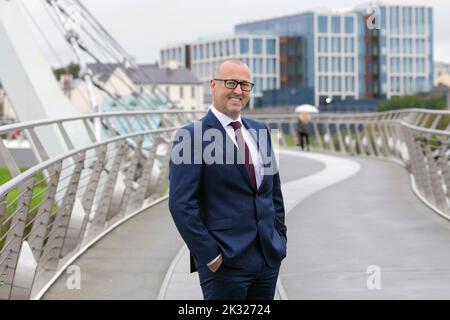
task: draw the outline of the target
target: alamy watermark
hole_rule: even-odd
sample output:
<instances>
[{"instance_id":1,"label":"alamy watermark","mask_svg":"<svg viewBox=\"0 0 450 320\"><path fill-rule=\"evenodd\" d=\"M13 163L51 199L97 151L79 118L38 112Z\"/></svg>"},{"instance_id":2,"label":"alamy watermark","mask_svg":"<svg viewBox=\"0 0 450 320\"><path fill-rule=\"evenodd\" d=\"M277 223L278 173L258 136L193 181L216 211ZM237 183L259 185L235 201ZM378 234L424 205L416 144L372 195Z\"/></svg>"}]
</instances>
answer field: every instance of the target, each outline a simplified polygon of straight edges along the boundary
<instances>
[{"instance_id":1,"label":"alamy watermark","mask_svg":"<svg viewBox=\"0 0 450 320\"><path fill-rule=\"evenodd\" d=\"M367 22L366 20L366 25L369 30L380 30L381 28L381 21L380 16L381 18L381 13L380 7L379 7L375 5L369 5L371 6L367 7L366 12L368 15Z\"/></svg>"},{"instance_id":2,"label":"alamy watermark","mask_svg":"<svg viewBox=\"0 0 450 320\"><path fill-rule=\"evenodd\" d=\"M204 164L208 165L219 164L245 164L245 159L235 151L235 143L225 135L221 130L214 128L210 128L203 131L201 121L196 121L193 125L193 131L185 128L179 129L176 133L173 139L174 143L171 154L171 160L173 165L192 164ZM259 162L261 165L261 173L265 175L273 175L278 172L279 154L279 138L281 133L279 129L273 129L269 131L265 129L256 130L252 129L248 129L248 131L257 145L259 157Z\"/></svg>"},{"instance_id":3,"label":"alamy watermark","mask_svg":"<svg viewBox=\"0 0 450 320\"><path fill-rule=\"evenodd\" d=\"M68 290L81 290L81 269L79 266L75 265L70 265L65 273L69 274L69 275L66 281L66 286Z\"/></svg>"},{"instance_id":4,"label":"alamy watermark","mask_svg":"<svg viewBox=\"0 0 450 320\"><path fill-rule=\"evenodd\" d=\"M370 275L366 282L367 289L370 290L381 290L381 269L379 266L375 265L371 265L367 268L366 273Z\"/></svg>"}]
</instances>

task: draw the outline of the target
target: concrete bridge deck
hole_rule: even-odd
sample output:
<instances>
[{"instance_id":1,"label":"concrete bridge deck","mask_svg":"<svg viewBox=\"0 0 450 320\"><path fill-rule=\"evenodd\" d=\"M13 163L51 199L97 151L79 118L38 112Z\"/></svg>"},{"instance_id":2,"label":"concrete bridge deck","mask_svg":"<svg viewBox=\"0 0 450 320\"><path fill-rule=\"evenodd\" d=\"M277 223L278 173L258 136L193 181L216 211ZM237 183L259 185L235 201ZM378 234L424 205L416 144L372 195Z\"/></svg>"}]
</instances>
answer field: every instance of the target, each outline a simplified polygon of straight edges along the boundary
<instances>
[{"instance_id":1,"label":"concrete bridge deck","mask_svg":"<svg viewBox=\"0 0 450 320\"><path fill-rule=\"evenodd\" d=\"M366 158L354 158L293 151L282 151L280 159L280 170L287 214L288 236L288 256L282 265L276 299L448 299L450 295L450 222L440 217L420 201L413 193L407 172L397 164ZM63 273L42 298L47 299L201 299L201 293L196 274L189 274L187 251L172 221L167 205L167 201L163 201L120 226L94 245L74 262L81 269L81 290L68 290L66 284L69 274ZM381 274L381 290L369 290L366 284L368 277L367 268L373 265L379 267Z\"/></svg>"}]
</instances>

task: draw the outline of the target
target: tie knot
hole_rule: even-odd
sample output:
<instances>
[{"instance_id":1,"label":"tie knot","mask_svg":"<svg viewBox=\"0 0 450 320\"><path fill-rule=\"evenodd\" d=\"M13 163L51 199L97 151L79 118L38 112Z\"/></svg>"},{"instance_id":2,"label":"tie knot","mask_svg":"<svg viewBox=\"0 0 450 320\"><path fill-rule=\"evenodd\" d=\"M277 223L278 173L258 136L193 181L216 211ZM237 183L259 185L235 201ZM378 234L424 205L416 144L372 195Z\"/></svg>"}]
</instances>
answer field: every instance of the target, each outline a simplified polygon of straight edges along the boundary
<instances>
[{"instance_id":1,"label":"tie knot","mask_svg":"<svg viewBox=\"0 0 450 320\"><path fill-rule=\"evenodd\" d=\"M241 128L242 125L241 124L239 121L235 121L233 122L232 122L228 125L232 126L235 131Z\"/></svg>"}]
</instances>

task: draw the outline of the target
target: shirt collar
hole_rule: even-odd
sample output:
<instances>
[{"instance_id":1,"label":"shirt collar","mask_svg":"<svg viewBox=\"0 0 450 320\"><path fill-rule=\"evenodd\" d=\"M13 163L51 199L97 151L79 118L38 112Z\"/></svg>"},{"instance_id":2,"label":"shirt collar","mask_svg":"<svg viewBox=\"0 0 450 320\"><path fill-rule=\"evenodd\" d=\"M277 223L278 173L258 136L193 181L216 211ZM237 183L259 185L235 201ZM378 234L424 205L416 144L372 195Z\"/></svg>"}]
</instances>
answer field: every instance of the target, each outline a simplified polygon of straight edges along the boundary
<instances>
[{"instance_id":1,"label":"shirt collar","mask_svg":"<svg viewBox=\"0 0 450 320\"><path fill-rule=\"evenodd\" d=\"M215 108L214 106L211 106L210 110L217 118L224 128L225 128L232 122L236 121L240 122L242 127L243 127L243 124L241 119L241 115L239 115L238 119L234 120L229 117Z\"/></svg>"}]
</instances>

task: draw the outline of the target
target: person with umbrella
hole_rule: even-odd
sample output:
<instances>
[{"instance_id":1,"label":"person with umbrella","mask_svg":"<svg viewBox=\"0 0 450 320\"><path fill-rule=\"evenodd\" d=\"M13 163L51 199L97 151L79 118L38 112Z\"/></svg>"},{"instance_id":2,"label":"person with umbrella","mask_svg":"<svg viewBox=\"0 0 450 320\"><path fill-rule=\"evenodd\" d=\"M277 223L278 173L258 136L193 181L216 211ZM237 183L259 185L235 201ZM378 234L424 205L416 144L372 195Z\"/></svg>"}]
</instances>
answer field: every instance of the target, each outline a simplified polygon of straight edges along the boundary
<instances>
[{"instance_id":1,"label":"person with umbrella","mask_svg":"<svg viewBox=\"0 0 450 320\"><path fill-rule=\"evenodd\" d=\"M298 123L298 127L297 131L298 137L298 144L302 150L310 151L310 147L309 136L312 132L312 126L310 117L309 112L318 112L318 109L316 107L309 105L298 106L295 110L296 112L300 112Z\"/></svg>"}]
</instances>

